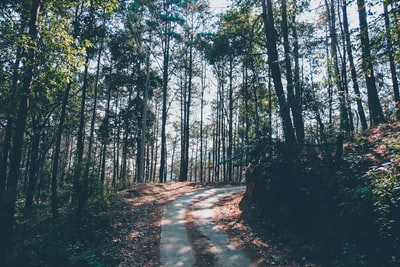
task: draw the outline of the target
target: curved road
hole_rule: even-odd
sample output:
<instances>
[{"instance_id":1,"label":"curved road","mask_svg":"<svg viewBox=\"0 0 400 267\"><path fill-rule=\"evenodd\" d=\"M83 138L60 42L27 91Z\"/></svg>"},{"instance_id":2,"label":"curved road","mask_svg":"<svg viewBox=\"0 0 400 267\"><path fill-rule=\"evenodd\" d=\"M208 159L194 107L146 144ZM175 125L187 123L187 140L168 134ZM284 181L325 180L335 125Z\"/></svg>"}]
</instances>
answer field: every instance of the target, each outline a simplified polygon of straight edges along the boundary
<instances>
[{"instance_id":1,"label":"curved road","mask_svg":"<svg viewBox=\"0 0 400 267\"><path fill-rule=\"evenodd\" d=\"M193 248L197 244L187 235L188 221L188 214L190 214L190 218L196 227L196 231L200 233L202 241L206 242L207 252L213 259L208 266L228 267L233 266L251 266L249 259L230 242L226 234L216 226L212 207L218 200L218 198L237 192L245 191L245 187L241 186L239 187L233 187L209 189L199 191L183 196L168 204L164 211L161 226L160 256L161 266L168 267L183 266L187 267L197 265L196 259L198 256Z\"/></svg>"}]
</instances>

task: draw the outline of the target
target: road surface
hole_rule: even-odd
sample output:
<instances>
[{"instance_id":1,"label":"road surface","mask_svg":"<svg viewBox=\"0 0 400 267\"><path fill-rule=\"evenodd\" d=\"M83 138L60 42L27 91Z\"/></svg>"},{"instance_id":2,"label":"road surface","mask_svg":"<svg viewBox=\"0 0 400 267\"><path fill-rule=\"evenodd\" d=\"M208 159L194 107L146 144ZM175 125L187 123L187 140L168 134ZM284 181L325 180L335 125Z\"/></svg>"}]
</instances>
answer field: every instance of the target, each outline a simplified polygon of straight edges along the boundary
<instances>
[{"instance_id":1,"label":"road surface","mask_svg":"<svg viewBox=\"0 0 400 267\"><path fill-rule=\"evenodd\" d=\"M205 255L210 259L206 266L230 267L237 266L252 266L249 260L241 250L237 249L230 241L226 234L215 224L214 213L212 208L215 203L223 196L238 192L243 192L246 188L242 186L231 187L210 189L203 190L188 194L179 198L167 205L164 211L161 226L160 256L161 266L166 267L185 266L183 267L195 266L199 266L204 263L204 256L199 263L199 248L206 249ZM193 232L196 232L195 236L201 238L193 239ZM199 242L204 244L198 244Z\"/></svg>"}]
</instances>

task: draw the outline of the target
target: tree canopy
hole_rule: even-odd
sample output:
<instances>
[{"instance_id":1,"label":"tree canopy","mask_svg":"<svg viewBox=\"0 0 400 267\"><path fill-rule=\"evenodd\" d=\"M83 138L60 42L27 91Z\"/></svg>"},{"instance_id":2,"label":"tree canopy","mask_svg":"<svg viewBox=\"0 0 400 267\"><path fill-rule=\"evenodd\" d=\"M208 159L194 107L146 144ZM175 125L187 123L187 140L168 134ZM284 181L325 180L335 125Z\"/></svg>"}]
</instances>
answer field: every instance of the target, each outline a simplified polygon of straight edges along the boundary
<instances>
[{"instance_id":1,"label":"tree canopy","mask_svg":"<svg viewBox=\"0 0 400 267\"><path fill-rule=\"evenodd\" d=\"M335 149L337 161L343 157L343 139L352 137L382 123L398 120L400 112L398 80L399 50L399 5L398 1L292 0L270 1L233 0L225 9L212 9L209 1L181 0L79 0L71 1L50 0L0 1L0 215L4 225L1 229L0 259L12 242L12 230L18 214L29 214L38 204L47 204L55 218L61 209L68 206L77 207L78 217L83 216L88 204L99 196L103 197L114 190L124 189L136 183L178 181L242 181L244 169L251 163L270 160L279 151L289 159L300 154L304 147L318 145L330 156Z\"/></svg>"}]
</instances>

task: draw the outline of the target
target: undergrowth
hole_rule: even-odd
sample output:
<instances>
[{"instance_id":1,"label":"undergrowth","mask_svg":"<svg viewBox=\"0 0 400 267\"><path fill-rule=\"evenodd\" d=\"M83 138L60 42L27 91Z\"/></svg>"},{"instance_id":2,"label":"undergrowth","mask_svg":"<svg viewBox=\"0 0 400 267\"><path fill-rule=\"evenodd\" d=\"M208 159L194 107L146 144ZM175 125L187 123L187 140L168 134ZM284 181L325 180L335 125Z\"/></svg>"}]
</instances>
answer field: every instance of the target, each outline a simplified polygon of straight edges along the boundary
<instances>
[{"instance_id":1,"label":"undergrowth","mask_svg":"<svg viewBox=\"0 0 400 267\"><path fill-rule=\"evenodd\" d=\"M341 160L332 160L332 157L321 156L321 150L317 147L305 147L298 156L288 160L287 157L278 156L253 167L249 172L248 182L255 184L252 197L264 210L267 214L302 238L306 244L308 256L324 266L400 266L400 169L398 158L398 139L375 138L378 133L385 136L385 132L374 131L374 138L365 138L354 140L349 144L346 156ZM399 136L390 132L386 135Z\"/></svg>"},{"instance_id":2,"label":"undergrowth","mask_svg":"<svg viewBox=\"0 0 400 267\"><path fill-rule=\"evenodd\" d=\"M67 206L56 219L49 216L44 220L42 213L40 223L33 225L34 218L29 218L27 225L23 226L25 232L30 230L35 233L28 239L25 233L20 238L25 242L17 242L14 248L7 254L7 266L19 267L34 266L46 267L55 266L73 266L77 267L94 266L98 267L103 265L97 260L97 255L100 245L110 234L108 230L111 224L111 220L109 211L112 207L108 197L97 197L89 201L83 216L78 217L75 209Z\"/></svg>"}]
</instances>

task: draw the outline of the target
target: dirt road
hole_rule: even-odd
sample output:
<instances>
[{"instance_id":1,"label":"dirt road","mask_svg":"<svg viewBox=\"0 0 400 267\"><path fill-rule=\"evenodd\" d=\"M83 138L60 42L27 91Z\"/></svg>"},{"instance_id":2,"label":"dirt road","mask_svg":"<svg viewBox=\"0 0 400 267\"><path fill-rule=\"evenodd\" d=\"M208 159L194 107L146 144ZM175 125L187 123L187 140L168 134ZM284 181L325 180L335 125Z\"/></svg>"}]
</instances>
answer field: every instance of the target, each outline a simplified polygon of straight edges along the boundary
<instances>
[{"instance_id":1,"label":"dirt road","mask_svg":"<svg viewBox=\"0 0 400 267\"><path fill-rule=\"evenodd\" d=\"M161 266L168 267L175 266L251 266L249 259L231 243L226 234L215 224L214 213L212 208L219 198L237 192L245 191L245 187L228 187L203 190L189 194L179 198L167 205L164 211L161 226L161 242L160 246L161 262Z\"/></svg>"}]
</instances>

